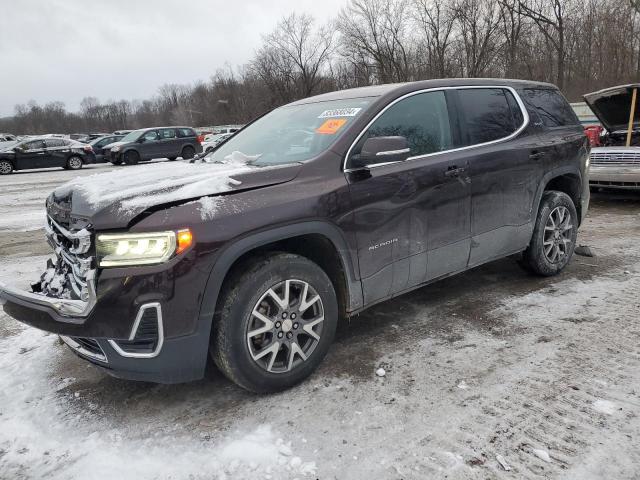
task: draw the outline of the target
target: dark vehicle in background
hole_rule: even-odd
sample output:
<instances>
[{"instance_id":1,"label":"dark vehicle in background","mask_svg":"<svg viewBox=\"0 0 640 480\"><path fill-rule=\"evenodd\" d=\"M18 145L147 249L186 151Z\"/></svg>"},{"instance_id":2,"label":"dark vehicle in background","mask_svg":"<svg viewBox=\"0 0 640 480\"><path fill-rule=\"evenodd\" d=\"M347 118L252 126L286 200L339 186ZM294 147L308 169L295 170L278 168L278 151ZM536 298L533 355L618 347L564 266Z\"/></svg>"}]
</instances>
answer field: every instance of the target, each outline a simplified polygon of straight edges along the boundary
<instances>
[{"instance_id":1,"label":"dark vehicle in background","mask_svg":"<svg viewBox=\"0 0 640 480\"><path fill-rule=\"evenodd\" d=\"M598 187L622 189L640 189L640 97L639 93L640 83L613 87L585 95L584 99L600 121L605 130L599 135L599 146L591 150L590 184L594 187Z\"/></svg>"},{"instance_id":2,"label":"dark vehicle in background","mask_svg":"<svg viewBox=\"0 0 640 480\"><path fill-rule=\"evenodd\" d=\"M179 157L190 159L194 157L196 153L202 153L202 146L198 140L198 136L193 128L187 127L173 126L175 127L157 127L132 131L123 137L120 141L110 145L104 149L105 158L115 165L125 164L134 165L141 161L146 161L161 158L167 158L174 161Z\"/></svg>"},{"instance_id":3,"label":"dark vehicle in background","mask_svg":"<svg viewBox=\"0 0 640 480\"><path fill-rule=\"evenodd\" d=\"M588 174L589 143L577 118L556 86L536 82L482 79L450 79L358 88L307 98L276 109L245 127L203 159L174 168L171 164L141 171L129 177L117 172L77 179L56 189L47 199L47 236L59 255L30 293L0 282L0 297L9 316L58 335L81 357L119 377L169 383L203 378L209 354L227 378L254 392L271 392L290 387L310 375L328 352L338 321L385 300L474 267L512 254L527 271L543 276L558 275L572 258L578 229L587 212L589 201ZM121 144L132 147L144 130Z\"/></svg>"},{"instance_id":4,"label":"dark vehicle in background","mask_svg":"<svg viewBox=\"0 0 640 480\"><path fill-rule=\"evenodd\" d=\"M4 175L20 170L43 168L61 167L65 169L79 170L83 165L94 162L93 151L91 147L73 140L53 137L31 138L17 143L8 148L3 148L0 143L0 174Z\"/></svg>"},{"instance_id":5,"label":"dark vehicle in background","mask_svg":"<svg viewBox=\"0 0 640 480\"><path fill-rule=\"evenodd\" d=\"M108 162L110 158L105 158L104 147L108 146L112 144L121 140L125 135L117 135L113 134L96 138L88 143L92 147L95 158L96 163Z\"/></svg>"}]
</instances>

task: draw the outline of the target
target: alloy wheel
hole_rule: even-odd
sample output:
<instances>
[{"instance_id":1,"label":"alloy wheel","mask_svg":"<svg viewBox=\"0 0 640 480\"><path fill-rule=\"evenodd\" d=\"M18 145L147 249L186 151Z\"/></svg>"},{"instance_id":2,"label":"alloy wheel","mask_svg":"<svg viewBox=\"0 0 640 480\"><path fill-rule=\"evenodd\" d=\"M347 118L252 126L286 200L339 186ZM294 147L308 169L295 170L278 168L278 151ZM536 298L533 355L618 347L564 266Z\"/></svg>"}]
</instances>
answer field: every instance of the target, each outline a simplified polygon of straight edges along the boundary
<instances>
[{"instance_id":1,"label":"alloy wheel","mask_svg":"<svg viewBox=\"0 0 640 480\"><path fill-rule=\"evenodd\" d=\"M73 157L69 159L69 167L72 169L78 169L82 167L82 162L80 158L76 157Z\"/></svg>"},{"instance_id":2,"label":"alloy wheel","mask_svg":"<svg viewBox=\"0 0 640 480\"><path fill-rule=\"evenodd\" d=\"M7 174L11 173L13 169L11 163L10 163L7 161L2 161L4 162L0 162L0 174Z\"/></svg>"},{"instance_id":3,"label":"alloy wheel","mask_svg":"<svg viewBox=\"0 0 640 480\"><path fill-rule=\"evenodd\" d=\"M324 309L321 297L309 283L301 280L289 279L275 285L262 294L252 310L246 333L249 351L253 360L262 368L271 373L286 373L299 366L306 361L316 348L321 338L324 318Z\"/></svg>"},{"instance_id":4,"label":"alloy wheel","mask_svg":"<svg viewBox=\"0 0 640 480\"><path fill-rule=\"evenodd\" d=\"M567 255L573 241L573 226L571 222L571 215L568 209L564 206L557 206L550 214L544 229L543 247L545 256L550 263L560 263Z\"/></svg>"}]
</instances>

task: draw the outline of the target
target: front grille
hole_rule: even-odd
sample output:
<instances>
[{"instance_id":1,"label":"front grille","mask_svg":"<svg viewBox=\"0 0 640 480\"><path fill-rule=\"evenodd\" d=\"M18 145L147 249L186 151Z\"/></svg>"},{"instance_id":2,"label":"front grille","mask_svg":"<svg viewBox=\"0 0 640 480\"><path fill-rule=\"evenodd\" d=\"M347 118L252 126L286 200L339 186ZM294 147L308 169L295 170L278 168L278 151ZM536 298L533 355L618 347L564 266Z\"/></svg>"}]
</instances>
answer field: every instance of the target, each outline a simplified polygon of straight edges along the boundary
<instances>
[{"instance_id":1,"label":"front grille","mask_svg":"<svg viewBox=\"0 0 640 480\"><path fill-rule=\"evenodd\" d=\"M42 276L40 282L33 285L33 290L52 297L88 300L87 274L94 266L94 260L90 253L92 241L92 235L86 228L76 232L70 231L60 224L49 214L45 227L47 239L56 254L56 263L49 262L47 270Z\"/></svg>"},{"instance_id":2,"label":"front grille","mask_svg":"<svg viewBox=\"0 0 640 480\"><path fill-rule=\"evenodd\" d=\"M76 342L85 350L95 355L103 355L102 350L98 343L95 339L90 338L78 337L69 337Z\"/></svg>"},{"instance_id":3,"label":"front grille","mask_svg":"<svg viewBox=\"0 0 640 480\"><path fill-rule=\"evenodd\" d=\"M592 152L590 160L592 166L610 166L633 167L640 167L640 152L630 151L626 151L624 152Z\"/></svg>"},{"instance_id":4,"label":"front grille","mask_svg":"<svg viewBox=\"0 0 640 480\"><path fill-rule=\"evenodd\" d=\"M96 360L102 362L107 363L107 358L103 350L99 344L95 339L83 337L72 337L60 336L60 339L78 354L93 360Z\"/></svg>"}]
</instances>

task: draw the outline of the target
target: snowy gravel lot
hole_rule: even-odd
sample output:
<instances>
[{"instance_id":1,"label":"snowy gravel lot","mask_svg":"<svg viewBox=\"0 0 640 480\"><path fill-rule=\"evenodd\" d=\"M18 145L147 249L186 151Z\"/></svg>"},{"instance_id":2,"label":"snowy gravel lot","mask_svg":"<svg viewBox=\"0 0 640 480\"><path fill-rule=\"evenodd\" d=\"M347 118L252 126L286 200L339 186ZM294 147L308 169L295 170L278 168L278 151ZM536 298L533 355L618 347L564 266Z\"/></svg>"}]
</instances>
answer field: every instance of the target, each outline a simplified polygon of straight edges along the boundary
<instances>
[{"instance_id":1,"label":"snowy gravel lot","mask_svg":"<svg viewBox=\"0 0 640 480\"><path fill-rule=\"evenodd\" d=\"M23 326L0 312L0 478L203 479L407 479L638 478L640 462L640 194L595 193L590 214L579 235L579 243L589 245L597 257L575 257L566 272L554 279L534 278L522 272L512 260L505 259L414 292L371 309L339 327L336 342L320 369L305 383L287 392L260 397L238 389L213 369L204 381L184 385L164 386L115 380L76 357L52 335ZM75 176L111 170L111 166L93 166L78 173L59 170L20 173L0 178L0 280L28 284L43 268L48 251L42 229L44 198L55 186Z\"/></svg>"}]
</instances>

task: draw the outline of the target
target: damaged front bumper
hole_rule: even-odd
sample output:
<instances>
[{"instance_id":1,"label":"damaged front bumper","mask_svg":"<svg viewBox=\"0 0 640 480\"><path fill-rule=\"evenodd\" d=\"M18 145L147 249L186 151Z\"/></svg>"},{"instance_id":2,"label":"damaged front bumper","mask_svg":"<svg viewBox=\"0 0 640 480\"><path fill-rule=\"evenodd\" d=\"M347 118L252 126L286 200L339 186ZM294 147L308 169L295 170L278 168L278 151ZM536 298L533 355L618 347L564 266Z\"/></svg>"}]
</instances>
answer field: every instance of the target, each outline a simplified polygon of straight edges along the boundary
<instances>
[{"instance_id":1,"label":"damaged front bumper","mask_svg":"<svg viewBox=\"0 0 640 480\"><path fill-rule=\"evenodd\" d=\"M90 270L87 274L86 280L87 286L86 300L58 298L47 296L41 293L34 293L25 291L2 282L0 282L0 305L9 302L36 310L48 313L58 321L66 321L72 323L79 323L90 314L95 306L97 298L95 290L95 270Z\"/></svg>"}]
</instances>

